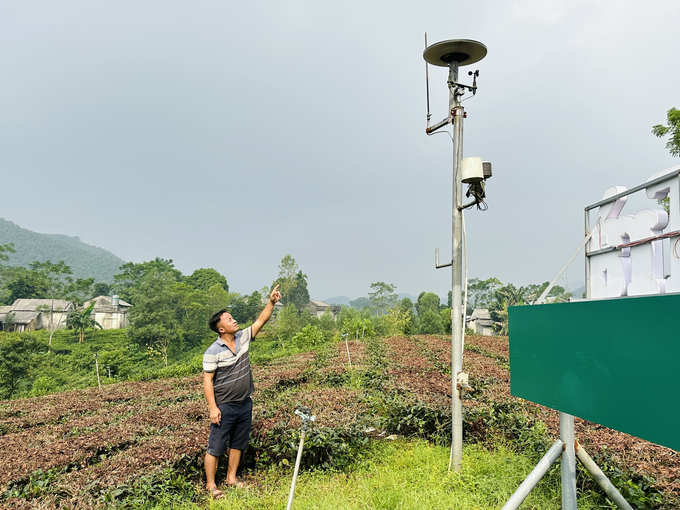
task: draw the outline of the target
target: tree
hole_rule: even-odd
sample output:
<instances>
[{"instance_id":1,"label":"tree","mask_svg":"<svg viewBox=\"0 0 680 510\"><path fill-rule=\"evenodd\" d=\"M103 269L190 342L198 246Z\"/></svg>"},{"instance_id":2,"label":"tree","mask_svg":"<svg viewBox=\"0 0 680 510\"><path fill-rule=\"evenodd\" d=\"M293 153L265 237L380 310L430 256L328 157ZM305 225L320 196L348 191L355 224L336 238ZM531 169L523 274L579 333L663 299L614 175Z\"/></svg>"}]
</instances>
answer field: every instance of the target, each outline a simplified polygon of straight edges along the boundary
<instances>
[{"instance_id":1,"label":"tree","mask_svg":"<svg viewBox=\"0 0 680 510\"><path fill-rule=\"evenodd\" d=\"M195 270L191 275L185 278L184 282L194 288L200 290L206 291L215 285L218 285L228 292L229 288L226 278L214 269L210 268L201 268Z\"/></svg>"},{"instance_id":2,"label":"tree","mask_svg":"<svg viewBox=\"0 0 680 510\"><path fill-rule=\"evenodd\" d=\"M175 269L172 259L164 259L156 257L154 260L140 263L135 263L129 262L120 266L121 273L114 275L114 280L113 289L123 300L132 302L132 295L136 287L140 285L143 279L152 271L159 273L167 273L177 282L181 282L183 278L182 274L179 270Z\"/></svg>"},{"instance_id":3,"label":"tree","mask_svg":"<svg viewBox=\"0 0 680 510\"><path fill-rule=\"evenodd\" d=\"M444 326L442 317L438 310L426 309L422 314L418 316L418 329L420 334L442 334L444 331Z\"/></svg>"},{"instance_id":4,"label":"tree","mask_svg":"<svg viewBox=\"0 0 680 510\"><path fill-rule=\"evenodd\" d=\"M14 243L10 243L8 244L4 244L0 245L0 261L6 261L10 258L9 257L8 253L14 253L16 252L14 248Z\"/></svg>"},{"instance_id":5,"label":"tree","mask_svg":"<svg viewBox=\"0 0 680 510\"><path fill-rule=\"evenodd\" d=\"M527 296L527 287L516 287L511 283L496 290L494 294L494 300L489 307L489 311L492 318L497 324L493 326L500 334L507 335L508 331L508 306L520 306L525 304L525 299Z\"/></svg>"},{"instance_id":6,"label":"tree","mask_svg":"<svg viewBox=\"0 0 680 510\"><path fill-rule=\"evenodd\" d=\"M130 326L127 333L141 345L146 344L151 351L158 350L164 359L166 366L170 347L179 339L180 318L182 311L178 305L178 294L175 287L176 282L174 273L153 268L131 288L131 298L135 303L130 312Z\"/></svg>"},{"instance_id":7,"label":"tree","mask_svg":"<svg viewBox=\"0 0 680 510\"><path fill-rule=\"evenodd\" d=\"M468 304L466 314L471 315L474 309L483 308L489 309L495 298L495 294L496 290L502 287L502 283L497 278L493 277L486 280L481 280L477 278L473 278L468 281Z\"/></svg>"},{"instance_id":8,"label":"tree","mask_svg":"<svg viewBox=\"0 0 680 510\"><path fill-rule=\"evenodd\" d=\"M289 304L294 304L298 310L302 310L309 302L309 294L307 286L307 276L300 271L294 258L288 254L283 257L279 266L278 278L272 284L270 291L277 285L280 285L280 289L282 296L281 302L285 306Z\"/></svg>"},{"instance_id":9,"label":"tree","mask_svg":"<svg viewBox=\"0 0 680 510\"><path fill-rule=\"evenodd\" d=\"M98 282L94 284L92 289L93 291L94 296L107 296L110 294L111 288L110 290L110 285L104 282Z\"/></svg>"},{"instance_id":10,"label":"tree","mask_svg":"<svg viewBox=\"0 0 680 510\"><path fill-rule=\"evenodd\" d=\"M360 297L358 298L350 301L349 305L354 308L358 310L363 310L367 308L370 308L371 302L369 298L365 297Z\"/></svg>"},{"instance_id":11,"label":"tree","mask_svg":"<svg viewBox=\"0 0 680 510\"><path fill-rule=\"evenodd\" d=\"M383 282L375 282L370 285L372 292L367 293L377 314L382 315L390 308L396 305L398 297L396 293L394 293L396 286Z\"/></svg>"},{"instance_id":12,"label":"tree","mask_svg":"<svg viewBox=\"0 0 680 510\"><path fill-rule=\"evenodd\" d=\"M71 301L78 303L82 303L98 295L94 290L94 278L84 278L86 279L77 278L76 280L68 283L65 287L63 297Z\"/></svg>"},{"instance_id":13,"label":"tree","mask_svg":"<svg viewBox=\"0 0 680 510\"><path fill-rule=\"evenodd\" d=\"M11 303L18 299L41 299L49 297L50 283L47 277L43 274L21 267L6 267L4 265L1 269L5 289L7 293L4 298L4 302Z\"/></svg>"},{"instance_id":14,"label":"tree","mask_svg":"<svg viewBox=\"0 0 680 510\"><path fill-rule=\"evenodd\" d=\"M5 336L0 343L0 386L4 391L4 399L10 399L16 390L22 379L28 374L28 370L32 366L31 359L38 349L40 345L33 335L27 334L14 334Z\"/></svg>"},{"instance_id":15,"label":"tree","mask_svg":"<svg viewBox=\"0 0 680 510\"><path fill-rule=\"evenodd\" d=\"M419 316L423 314L427 310L431 310L435 312L439 313L440 308L440 298L435 293L431 292L421 292L419 296L415 305L416 311Z\"/></svg>"},{"instance_id":16,"label":"tree","mask_svg":"<svg viewBox=\"0 0 680 510\"><path fill-rule=\"evenodd\" d=\"M672 156L680 156L680 110L674 108L670 108L667 113L667 126L661 125L661 124L653 126L652 131L653 134L658 137L663 137L668 134L670 134L669 142L668 140L666 147L670 152Z\"/></svg>"},{"instance_id":17,"label":"tree","mask_svg":"<svg viewBox=\"0 0 680 510\"><path fill-rule=\"evenodd\" d=\"M42 262L34 261L29 264L30 269L44 276L48 283L48 292L51 299L51 305L43 311L48 311L50 316L49 329L50 332L48 345L51 349L51 343L56 326L54 319L54 312L59 310L55 310L54 300L63 296L67 285L73 283L70 277L72 271L70 267L65 264L64 260L54 263L48 260Z\"/></svg>"},{"instance_id":18,"label":"tree","mask_svg":"<svg viewBox=\"0 0 680 510\"><path fill-rule=\"evenodd\" d=\"M101 325L91 316L94 309L95 303L94 301L87 307L89 308L79 310L75 309L69 313L66 324L68 329L76 329L79 333L79 342L82 343L84 339L84 335L85 329L98 327L101 329Z\"/></svg>"},{"instance_id":19,"label":"tree","mask_svg":"<svg viewBox=\"0 0 680 510\"><path fill-rule=\"evenodd\" d=\"M558 285L554 285L546 297L551 302L568 302L569 298L573 297L573 293ZM539 285L535 284L531 284L526 287L525 300L530 303L534 303L542 294L548 286L550 282L545 282Z\"/></svg>"},{"instance_id":20,"label":"tree","mask_svg":"<svg viewBox=\"0 0 680 510\"><path fill-rule=\"evenodd\" d=\"M2 322L3 322L3 329L8 332L10 331L15 321L16 313L14 312L7 312Z\"/></svg>"}]
</instances>

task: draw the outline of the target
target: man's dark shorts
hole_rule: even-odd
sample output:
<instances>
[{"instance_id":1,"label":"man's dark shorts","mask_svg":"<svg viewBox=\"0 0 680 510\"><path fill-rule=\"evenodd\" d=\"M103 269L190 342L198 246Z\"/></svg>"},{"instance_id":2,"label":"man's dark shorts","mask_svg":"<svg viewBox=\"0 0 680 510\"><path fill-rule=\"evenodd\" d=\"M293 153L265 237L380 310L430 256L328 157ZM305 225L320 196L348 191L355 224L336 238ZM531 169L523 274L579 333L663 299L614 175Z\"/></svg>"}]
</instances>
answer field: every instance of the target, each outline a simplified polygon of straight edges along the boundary
<instances>
[{"instance_id":1,"label":"man's dark shorts","mask_svg":"<svg viewBox=\"0 0 680 510\"><path fill-rule=\"evenodd\" d=\"M250 431L252 422L252 400L250 397L241 402L221 404L217 406L221 412L221 420L219 425L211 424L208 448L207 453L216 457L223 455L227 447L239 450L245 450L248 444Z\"/></svg>"}]
</instances>

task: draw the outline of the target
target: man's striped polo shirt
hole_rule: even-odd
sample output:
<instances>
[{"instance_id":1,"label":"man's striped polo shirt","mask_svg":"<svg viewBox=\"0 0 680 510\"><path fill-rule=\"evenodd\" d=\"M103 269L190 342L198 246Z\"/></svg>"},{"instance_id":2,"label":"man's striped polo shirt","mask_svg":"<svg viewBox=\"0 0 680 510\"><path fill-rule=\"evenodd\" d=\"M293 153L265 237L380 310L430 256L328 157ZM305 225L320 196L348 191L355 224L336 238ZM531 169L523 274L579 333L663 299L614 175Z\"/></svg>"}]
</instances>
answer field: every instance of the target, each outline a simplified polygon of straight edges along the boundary
<instances>
[{"instance_id":1,"label":"man's striped polo shirt","mask_svg":"<svg viewBox=\"0 0 680 510\"><path fill-rule=\"evenodd\" d=\"M215 373L213 380L215 399L217 405L233 402L240 402L248 398L255 391L249 359L249 346L252 336L252 331L250 327L235 333L235 353L219 338L204 352L203 363L203 372Z\"/></svg>"}]
</instances>

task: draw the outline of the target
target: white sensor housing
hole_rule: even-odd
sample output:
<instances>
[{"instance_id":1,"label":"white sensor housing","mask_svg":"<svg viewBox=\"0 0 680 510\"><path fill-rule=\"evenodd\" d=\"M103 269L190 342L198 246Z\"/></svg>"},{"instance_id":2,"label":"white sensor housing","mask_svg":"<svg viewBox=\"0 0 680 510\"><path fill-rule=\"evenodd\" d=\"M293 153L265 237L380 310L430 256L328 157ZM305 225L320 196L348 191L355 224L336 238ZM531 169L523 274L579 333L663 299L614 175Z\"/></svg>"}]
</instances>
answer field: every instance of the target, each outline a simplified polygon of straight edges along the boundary
<instances>
[{"instance_id":1,"label":"white sensor housing","mask_svg":"<svg viewBox=\"0 0 680 510\"><path fill-rule=\"evenodd\" d=\"M483 181L484 179L483 163L481 157L471 157L461 160L461 179L463 183L471 183Z\"/></svg>"}]
</instances>

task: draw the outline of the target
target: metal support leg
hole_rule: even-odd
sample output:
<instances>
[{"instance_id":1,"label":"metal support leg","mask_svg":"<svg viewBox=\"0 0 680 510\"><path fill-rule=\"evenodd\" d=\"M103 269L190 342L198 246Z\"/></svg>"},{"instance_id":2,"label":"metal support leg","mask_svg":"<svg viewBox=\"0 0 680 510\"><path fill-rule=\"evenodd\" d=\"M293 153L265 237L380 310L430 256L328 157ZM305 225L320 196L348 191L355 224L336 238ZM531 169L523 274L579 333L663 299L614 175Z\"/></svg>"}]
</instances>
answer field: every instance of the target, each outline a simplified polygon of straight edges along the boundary
<instances>
[{"instance_id":1,"label":"metal support leg","mask_svg":"<svg viewBox=\"0 0 680 510\"><path fill-rule=\"evenodd\" d=\"M560 412L560 438L564 444L565 448L562 454L561 467L562 510L577 510L576 474L575 469L575 449L574 426L574 416Z\"/></svg>"},{"instance_id":2,"label":"metal support leg","mask_svg":"<svg viewBox=\"0 0 680 510\"><path fill-rule=\"evenodd\" d=\"M526 498L530 492L547 472L550 467L561 455L564 446L562 440L557 440L535 467L512 496L502 508L502 510L516 510Z\"/></svg>"},{"instance_id":3,"label":"metal support leg","mask_svg":"<svg viewBox=\"0 0 680 510\"><path fill-rule=\"evenodd\" d=\"M585 450L577 442L576 449L576 455L583 465L605 492L608 498L621 510L633 510L633 509L614 486L602 471L595 463Z\"/></svg>"}]
</instances>

